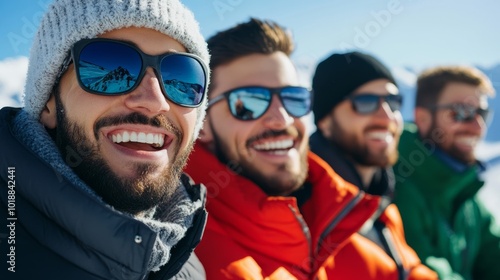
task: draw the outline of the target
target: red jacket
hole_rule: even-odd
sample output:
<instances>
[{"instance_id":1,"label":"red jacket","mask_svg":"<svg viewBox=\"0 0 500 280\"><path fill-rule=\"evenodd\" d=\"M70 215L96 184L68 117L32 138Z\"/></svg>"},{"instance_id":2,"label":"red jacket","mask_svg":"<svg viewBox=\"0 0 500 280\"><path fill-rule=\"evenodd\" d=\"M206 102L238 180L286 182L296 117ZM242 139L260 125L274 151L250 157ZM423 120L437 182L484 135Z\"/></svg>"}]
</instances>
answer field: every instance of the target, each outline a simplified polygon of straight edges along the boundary
<instances>
[{"instance_id":1,"label":"red jacket","mask_svg":"<svg viewBox=\"0 0 500 280\"><path fill-rule=\"evenodd\" d=\"M195 252L204 266L209 280L234 279L334 279L397 279L397 271L392 271L390 263L363 246L371 246L356 232L376 212L381 198L363 194L358 188L343 180L322 160L312 153L308 154L309 171L307 180L312 186L312 193L309 199L299 208L295 197L268 196L252 182L234 173L201 145L197 143L185 171L197 182L201 182L207 187L208 195L207 208L209 215L205 233ZM408 264L419 263L418 257L405 260ZM333 257L340 250L342 256ZM389 274L396 277L383 277Z\"/></svg>"}]
</instances>

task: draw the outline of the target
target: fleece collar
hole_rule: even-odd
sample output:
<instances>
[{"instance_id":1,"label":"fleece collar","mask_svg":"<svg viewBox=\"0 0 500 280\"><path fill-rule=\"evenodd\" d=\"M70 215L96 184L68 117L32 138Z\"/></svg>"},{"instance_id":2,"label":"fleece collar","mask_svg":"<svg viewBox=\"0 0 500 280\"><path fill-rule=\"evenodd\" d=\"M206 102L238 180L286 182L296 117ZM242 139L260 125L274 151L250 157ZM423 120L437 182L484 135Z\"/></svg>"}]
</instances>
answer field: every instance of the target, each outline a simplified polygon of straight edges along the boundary
<instances>
[{"instance_id":1,"label":"fleece collar","mask_svg":"<svg viewBox=\"0 0 500 280\"><path fill-rule=\"evenodd\" d=\"M165 201L163 207L156 207L149 210L146 214L141 217L134 217L127 213L119 213L141 222L148 226L156 235L156 239L147 263L147 271L155 271L159 270L161 266L167 263L170 257L170 251L174 245L178 243L192 223L195 212L202 207L202 199L192 200L184 185L179 181L180 186L169 201ZM38 121L33 119L25 111L22 111L15 117L12 128L13 134L24 146L35 154L44 162L50 165L61 177L70 182L73 187L81 191L82 195L89 196L98 204L103 205L114 212L119 212L111 206L107 204L84 182L80 179L64 161L55 144L48 134L45 129ZM52 186L44 184L43 188L47 188L46 192L50 194ZM61 207L59 204L55 204L50 207ZM61 209L60 212L64 213L67 209ZM57 224L57 217L52 217ZM44 197L44 200L51 198ZM79 234L74 233L76 237Z\"/></svg>"}]
</instances>

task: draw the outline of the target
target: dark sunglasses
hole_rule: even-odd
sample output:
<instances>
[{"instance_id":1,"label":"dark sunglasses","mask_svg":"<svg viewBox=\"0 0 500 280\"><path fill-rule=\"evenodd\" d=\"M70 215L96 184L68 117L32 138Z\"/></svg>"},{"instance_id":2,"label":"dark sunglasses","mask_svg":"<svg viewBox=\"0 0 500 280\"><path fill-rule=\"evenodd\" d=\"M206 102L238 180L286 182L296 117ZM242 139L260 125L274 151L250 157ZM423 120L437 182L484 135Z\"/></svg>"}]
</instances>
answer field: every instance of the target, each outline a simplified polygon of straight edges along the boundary
<instances>
[{"instance_id":1,"label":"dark sunglasses","mask_svg":"<svg viewBox=\"0 0 500 280\"><path fill-rule=\"evenodd\" d=\"M435 111L440 110L450 110L452 114L451 116L455 122L469 122L474 120L478 114L485 122L489 121L491 111L488 109L478 108L468 104L456 103L454 104L448 104L433 106L428 109Z\"/></svg>"},{"instance_id":2,"label":"dark sunglasses","mask_svg":"<svg viewBox=\"0 0 500 280\"><path fill-rule=\"evenodd\" d=\"M398 95L391 94L385 95L381 95L366 93L361 94L353 95L347 97L351 102L354 110L359 114L363 114L363 115L375 113L380 107L383 102L387 102L390 108L393 112L401 109L403 99L401 95L397 94Z\"/></svg>"},{"instance_id":3,"label":"dark sunglasses","mask_svg":"<svg viewBox=\"0 0 500 280\"><path fill-rule=\"evenodd\" d=\"M209 107L223 99L227 100L231 114L236 118L240 120L255 120L262 116L268 109L272 101L273 94L277 94L280 100L288 114L294 117L302 117L310 112L312 103L312 96L311 91L303 87L290 86L278 88L270 88L258 86L250 86L232 89L210 100L208 104Z\"/></svg>"},{"instance_id":4,"label":"dark sunglasses","mask_svg":"<svg viewBox=\"0 0 500 280\"><path fill-rule=\"evenodd\" d=\"M95 39L83 39L73 45L70 56L65 60L58 79L73 60L75 65L76 75L80 86L89 93L108 96L123 95L131 92L137 88L145 74L147 67L152 67L160 82L160 88L167 99L181 106L188 107L196 107L200 105L206 93L207 81L207 70L205 64L196 56L191 54L171 52L155 56L146 54L133 44L109 39L99 38Z\"/></svg>"}]
</instances>

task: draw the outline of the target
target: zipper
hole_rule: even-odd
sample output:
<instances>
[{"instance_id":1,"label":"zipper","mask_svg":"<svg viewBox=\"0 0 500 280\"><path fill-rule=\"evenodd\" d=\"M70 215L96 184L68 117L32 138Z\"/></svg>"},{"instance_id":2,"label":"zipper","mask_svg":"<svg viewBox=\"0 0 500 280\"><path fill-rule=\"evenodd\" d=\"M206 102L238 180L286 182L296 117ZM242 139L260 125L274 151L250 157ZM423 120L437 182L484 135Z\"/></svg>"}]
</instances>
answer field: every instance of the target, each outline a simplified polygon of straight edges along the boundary
<instances>
[{"instance_id":1,"label":"zipper","mask_svg":"<svg viewBox=\"0 0 500 280\"><path fill-rule=\"evenodd\" d=\"M323 241L328 235L349 212L362 200L364 196L364 192L360 191L359 191L354 198L349 201L345 207L341 210L337 216L333 218L333 220L329 223L327 227L322 233L320 236L315 252L315 254L318 254L321 247L321 245Z\"/></svg>"},{"instance_id":2,"label":"zipper","mask_svg":"<svg viewBox=\"0 0 500 280\"><path fill-rule=\"evenodd\" d=\"M409 273L405 268L402 261L401 257L394 243L394 240L390 231L385 225L384 223L377 219L374 225L376 230L379 234L381 240L384 246L387 250L386 251L396 264L398 270L399 278L397 279L403 280L408 279Z\"/></svg>"},{"instance_id":3,"label":"zipper","mask_svg":"<svg viewBox=\"0 0 500 280\"><path fill-rule=\"evenodd\" d=\"M306 238L308 246L308 256L312 256L312 246L311 235L310 230L308 226L300 213L297 212L297 209L292 206L293 205L288 204L289 209L291 210L294 216L299 223L304 234Z\"/></svg>"}]
</instances>

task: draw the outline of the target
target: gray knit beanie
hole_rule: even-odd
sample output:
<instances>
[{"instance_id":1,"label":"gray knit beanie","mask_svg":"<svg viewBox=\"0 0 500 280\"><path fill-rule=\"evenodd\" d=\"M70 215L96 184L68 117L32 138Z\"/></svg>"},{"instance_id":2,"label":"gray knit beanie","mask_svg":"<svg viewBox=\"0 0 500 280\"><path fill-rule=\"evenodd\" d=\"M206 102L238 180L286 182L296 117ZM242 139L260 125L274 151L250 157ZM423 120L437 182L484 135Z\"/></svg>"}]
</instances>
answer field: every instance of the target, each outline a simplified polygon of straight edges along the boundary
<instances>
[{"instance_id":1,"label":"gray knit beanie","mask_svg":"<svg viewBox=\"0 0 500 280\"><path fill-rule=\"evenodd\" d=\"M82 39L94 38L101 34L116 29L127 27L143 27L153 29L171 37L181 43L189 52L198 56L209 66L209 55L205 40L200 32L198 24L190 10L177 0L55 0L48 8L48 10L42 19L31 49L28 71L25 88L24 102L25 110L33 117L38 120L41 112L47 102L64 59L68 54L73 44ZM198 109L198 118L194 133L196 139L201 128L205 115L207 96Z\"/></svg>"}]
</instances>

